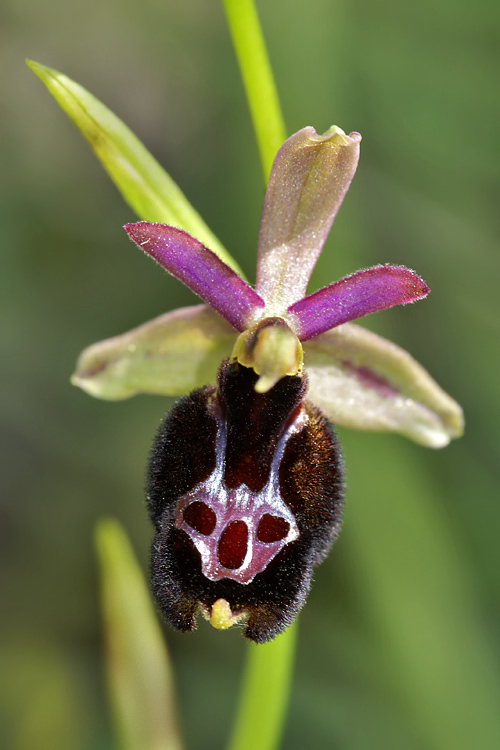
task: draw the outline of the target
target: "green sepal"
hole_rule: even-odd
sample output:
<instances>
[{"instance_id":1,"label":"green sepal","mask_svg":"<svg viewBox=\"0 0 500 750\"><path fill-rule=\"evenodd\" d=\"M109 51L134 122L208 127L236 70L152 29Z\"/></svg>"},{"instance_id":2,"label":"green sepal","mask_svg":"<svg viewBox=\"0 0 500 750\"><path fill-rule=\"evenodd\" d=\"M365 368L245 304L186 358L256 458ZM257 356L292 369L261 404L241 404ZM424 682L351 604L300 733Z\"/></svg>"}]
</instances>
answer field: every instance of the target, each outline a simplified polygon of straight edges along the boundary
<instances>
[{"instance_id":1,"label":"green sepal","mask_svg":"<svg viewBox=\"0 0 500 750\"><path fill-rule=\"evenodd\" d=\"M309 381L309 397L333 423L348 427L366 430L397 432L427 447L438 448L446 446L452 438L461 437L464 425L462 409L407 352L391 342L355 324L347 323L304 343L304 361Z\"/></svg>"},{"instance_id":2,"label":"green sepal","mask_svg":"<svg viewBox=\"0 0 500 750\"><path fill-rule=\"evenodd\" d=\"M120 400L142 393L176 396L185 394L210 382L215 382L217 371L222 360L230 356L237 334L232 327L207 306L198 305L179 309L167 313L128 332L92 345L83 351L79 358L71 382L95 397L110 400Z\"/></svg>"}]
</instances>

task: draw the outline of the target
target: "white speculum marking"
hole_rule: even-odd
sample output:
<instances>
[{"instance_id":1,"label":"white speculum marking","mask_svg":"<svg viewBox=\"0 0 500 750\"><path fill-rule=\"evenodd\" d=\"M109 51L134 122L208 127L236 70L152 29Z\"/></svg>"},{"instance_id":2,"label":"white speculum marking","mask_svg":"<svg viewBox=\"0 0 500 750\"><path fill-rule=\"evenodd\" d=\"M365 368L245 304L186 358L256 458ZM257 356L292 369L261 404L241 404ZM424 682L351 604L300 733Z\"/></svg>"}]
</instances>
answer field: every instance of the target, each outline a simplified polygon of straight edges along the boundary
<instances>
[{"instance_id":1,"label":"white speculum marking","mask_svg":"<svg viewBox=\"0 0 500 750\"><path fill-rule=\"evenodd\" d=\"M189 535L200 554L203 574L212 581L228 578L244 584L250 583L258 573L262 572L283 547L299 537L299 530L293 514L281 497L279 483L279 467L288 440L304 428L309 420L303 408L296 419L285 431L278 442L271 466L268 482L260 492L252 492L244 483L235 489L228 489L224 483L226 443L226 430L223 421L219 418L216 442L216 467L208 479L200 483L177 502L175 527L183 530ZM187 511L190 505L193 512Z\"/></svg>"}]
</instances>

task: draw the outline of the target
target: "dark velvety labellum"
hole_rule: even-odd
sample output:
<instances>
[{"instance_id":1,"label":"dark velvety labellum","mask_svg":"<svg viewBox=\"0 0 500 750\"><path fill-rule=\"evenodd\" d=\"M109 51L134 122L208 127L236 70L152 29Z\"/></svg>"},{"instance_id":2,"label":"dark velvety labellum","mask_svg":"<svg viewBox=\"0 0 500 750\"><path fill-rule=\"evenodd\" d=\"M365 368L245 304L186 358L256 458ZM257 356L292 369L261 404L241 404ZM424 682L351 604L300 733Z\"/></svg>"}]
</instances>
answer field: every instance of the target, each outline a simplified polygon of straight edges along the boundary
<instances>
[{"instance_id":1,"label":"dark velvety labellum","mask_svg":"<svg viewBox=\"0 0 500 750\"><path fill-rule=\"evenodd\" d=\"M216 465L215 446L217 431L217 421L207 406L216 393L214 387L208 387L191 392L189 396L179 400L170 414L167 414L157 434L150 457L147 478L147 500L150 516L157 529L161 528L161 518L166 508L171 506L195 485L209 477Z\"/></svg>"},{"instance_id":2,"label":"dark velvety labellum","mask_svg":"<svg viewBox=\"0 0 500 750\"><path fill-rule=\"evenodd\" d=\"M183 631L194 629L199 608L209 615L216 600L226 599L234 616L244 615L244 635L257 642L269 640L291 623L304 603L310 587L313 569L326 555L337 534L341 519L343 484L342 463L334 431L320 412L305 401L306 381L300 376L284 377L266 394L255 393L256 373L235 363L223 363L219 371L217 389L206 387L179 401L161 426L152 451L148 477L148 506L157 531L152 547L152 586L160 609L171 624Z\"/></svg>"}]
</instances>

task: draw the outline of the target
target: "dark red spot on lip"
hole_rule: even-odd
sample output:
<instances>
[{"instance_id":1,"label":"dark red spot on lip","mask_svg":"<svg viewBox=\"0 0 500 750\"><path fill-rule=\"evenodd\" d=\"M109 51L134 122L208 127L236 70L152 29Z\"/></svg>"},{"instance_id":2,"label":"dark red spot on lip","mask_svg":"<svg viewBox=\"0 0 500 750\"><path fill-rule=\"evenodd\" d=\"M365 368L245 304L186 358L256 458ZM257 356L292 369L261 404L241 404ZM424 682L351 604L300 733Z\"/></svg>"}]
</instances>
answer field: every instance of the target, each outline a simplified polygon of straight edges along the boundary
<instances>
[{"instance_id":1,"label":"dark red spot on lip","mask_svg":"<svg viewBox=\"0 0 500 750\"><path fill-rule=\"evenodd\" d=\"M256 536L259 541L265 543L271 543L279 541L285 538L288 534L290 526L288 522L281 517L265 513L261 518L258 524Z\"/></svg>"},{"instance_id":2,"label":"dark red spot on lip","mask_svg":"<svg viewBox=\"0 0 500 750\"><path fill-rule=\"evenodd\" d=\"M230 569L236 569L240 568L245 558L247 550L248 530L246 523L240 520L230 522L221 535L218 546L218 556L220 564L224 567Z\"/></svg>"},{"instance_id":3,"label":"dark red spot on lip","mask_svg":"<svg viewBox=\"0 0 500 750\"><path fill-rule=\"evenodd\" d=\"M207 506L203 501L195 501L186 507L183 513L184 521L193 529L206 536L210 535L214 531L216 524L216 515L212 509Z\"/></svg>"}]
</instances>

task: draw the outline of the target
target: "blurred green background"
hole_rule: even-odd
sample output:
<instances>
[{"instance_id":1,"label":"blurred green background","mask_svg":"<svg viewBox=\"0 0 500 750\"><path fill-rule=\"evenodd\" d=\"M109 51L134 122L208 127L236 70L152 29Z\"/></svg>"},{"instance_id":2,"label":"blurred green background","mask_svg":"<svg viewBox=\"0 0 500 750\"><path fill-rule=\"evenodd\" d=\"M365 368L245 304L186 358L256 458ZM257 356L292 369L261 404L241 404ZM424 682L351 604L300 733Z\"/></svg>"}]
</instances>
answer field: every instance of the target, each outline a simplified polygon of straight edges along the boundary
<instances>
[{"instance_id":1,"label":"blurred green background","mask_svg":"<svg viewBox=\"0 0 500 750\"><path fill-rule=\"evenodd\" d=\"M500 748L500 627L499 359L500 305L498 95L500 6L497 1L425 0L407 2L348 0L271 0L259 8L289 132L311 124L321 133L332 124L363 133L361 164L313 278L311 289L365 266L387 261L415 267L433 290L426 302L373 316L366 325L408 349L465 408L466 437L435 453L397 437L341 431L349 477L344 531L331 556L319 570L300 624L298 661L283 748L384 749ZM93 530L98 517L111 514L122 521L146 570L151 532L143 502L143 472L152 436L170 400L145 396L121 403L97 402L68 384L77 354L88 344L126 330L166 310L193 302L191 294L136 250L120 226L134 219L84 141L23 62L26 56L62 71L94 93L130 126L171 174L253 280L256 242L263 193L259 161L236 65L220 3L192 0L32 2L3 0L0 12L1 433L0 557L2 561L0 655L1 746L15 750L104 750L114 746L105 695ZM190 748L218 749L224 744L236 698L244 645L237 631L220 634L202 623L195 635L185 636L164 629L176 671L181 721Z\"/></svg>"}]
</instances>

